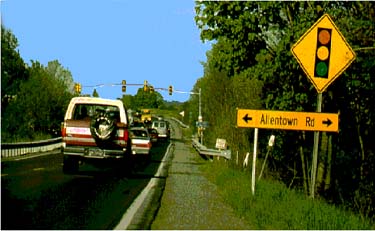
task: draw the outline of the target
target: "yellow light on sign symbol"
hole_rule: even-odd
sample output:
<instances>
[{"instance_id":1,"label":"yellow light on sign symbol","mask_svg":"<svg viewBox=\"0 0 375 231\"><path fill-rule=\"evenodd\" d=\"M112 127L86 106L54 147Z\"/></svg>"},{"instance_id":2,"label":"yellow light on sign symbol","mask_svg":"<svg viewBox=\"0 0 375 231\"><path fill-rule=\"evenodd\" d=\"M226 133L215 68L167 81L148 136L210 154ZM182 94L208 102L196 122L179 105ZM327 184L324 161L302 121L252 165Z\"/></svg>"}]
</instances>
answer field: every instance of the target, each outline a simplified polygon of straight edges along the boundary
<instances>
[{"instance_id":1,"label":"yellow light on sign symbol","mask_svg":"<svg viewBox=\"0 0 375 231\"><path fill-rule=\"evenodd\" d=\"M322 60L326 60L329 56L329 51L327 47L323 46L322 46L318 48L317 54L318 58Z\"/></svg>"}]
</instances>

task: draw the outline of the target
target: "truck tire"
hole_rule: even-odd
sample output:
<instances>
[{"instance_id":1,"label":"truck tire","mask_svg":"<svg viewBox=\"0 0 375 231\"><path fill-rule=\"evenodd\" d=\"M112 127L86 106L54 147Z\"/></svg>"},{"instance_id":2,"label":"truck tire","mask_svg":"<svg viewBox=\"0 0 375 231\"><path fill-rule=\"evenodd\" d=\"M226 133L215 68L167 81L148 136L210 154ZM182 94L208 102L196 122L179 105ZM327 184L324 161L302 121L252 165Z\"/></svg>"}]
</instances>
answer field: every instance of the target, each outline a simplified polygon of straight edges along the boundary
<instances>
[{"instance_id":1,"label":"truck tire","mask_svg":"<svg viewBox=\"0 0 375 231\"><path fill-rule=\"evenodd\" d=\"M114 119L111 119L108 115L104 114L100 114L96 116L91 120L90 129L91 134L95 140L102 142L103 141L111 140L112 139L115 133L116 128Z\"/></svg>"}]
</instances>

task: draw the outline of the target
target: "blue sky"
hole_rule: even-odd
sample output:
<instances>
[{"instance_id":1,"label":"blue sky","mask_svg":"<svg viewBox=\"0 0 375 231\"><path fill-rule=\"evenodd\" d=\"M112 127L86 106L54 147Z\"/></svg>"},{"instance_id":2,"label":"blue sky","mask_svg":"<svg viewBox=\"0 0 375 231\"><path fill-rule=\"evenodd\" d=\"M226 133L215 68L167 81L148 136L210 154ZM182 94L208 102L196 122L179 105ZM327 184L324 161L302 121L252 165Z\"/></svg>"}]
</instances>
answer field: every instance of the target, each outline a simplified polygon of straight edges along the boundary
<instances>
[{"instance_id":1,"label":"blue sky","mask_svg":"<svg viewBox=\"0 0 375 231\"><path fill-rule=\"evenodd\" d=\"M72 73L74 81L86 86L101 84L120 83L124 79L129 83L142 83L146 80L155 87L167 88L171 84L176 90L185 91L191 91L197 79L203 76L203 67L200 62L206 60L206 51L210 49L211 45L200 40L200 33L194 21L194 1L186 0L150 0L144 1L120 0L6 0L1 2L1 15L3 25L12 31L17 38L19 43L18 49L24 61L30 64L30 60L40 61L45 66L49 61L57 60ZM105 86L96 89L101 97L114 99L122 95L120 86L113 87ZM166 101L185 101L189 99L189 94L174 93L171 97L164 91L160 91ZM126 93L134 95L139 87L129 87ZM93 93L93 88L83 88L82 93L89 94Z\"/></svg>"}]
</instances>

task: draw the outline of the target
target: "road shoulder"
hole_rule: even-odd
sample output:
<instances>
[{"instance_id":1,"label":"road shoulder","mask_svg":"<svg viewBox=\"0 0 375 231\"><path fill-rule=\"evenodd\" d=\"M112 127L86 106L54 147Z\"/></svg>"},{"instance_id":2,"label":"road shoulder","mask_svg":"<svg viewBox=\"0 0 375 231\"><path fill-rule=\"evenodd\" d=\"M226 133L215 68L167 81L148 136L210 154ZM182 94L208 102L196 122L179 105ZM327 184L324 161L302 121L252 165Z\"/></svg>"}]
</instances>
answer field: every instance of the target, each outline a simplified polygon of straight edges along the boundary
<instances>
[{"instance_id":1,"label":"road shoulder","mask_svg":"<svg viewBox=\"0 0 375 231\"><path fill-rule=\"evenodd\" d=\"M190 146L179 141L176 141L174 153L164 191L161 201L161 206L150 229L166 230L173 229L181 230L190 229L248 229L246 222L235 214L232 208L223 201L218 192L216 185L207 180L199 169L199 166L205 162L197 157L198 154L191 149Z\"/></svg>"}]
</instances>

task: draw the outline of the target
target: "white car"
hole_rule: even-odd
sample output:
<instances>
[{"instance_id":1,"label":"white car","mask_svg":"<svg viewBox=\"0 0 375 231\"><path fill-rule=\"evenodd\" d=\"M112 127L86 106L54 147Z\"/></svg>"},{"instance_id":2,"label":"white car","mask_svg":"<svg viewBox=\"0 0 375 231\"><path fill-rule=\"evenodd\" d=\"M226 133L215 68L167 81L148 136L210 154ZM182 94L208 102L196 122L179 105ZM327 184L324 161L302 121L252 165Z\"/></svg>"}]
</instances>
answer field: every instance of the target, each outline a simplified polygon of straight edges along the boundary
<instances>
[{"instance_id":1,"label":"white car","mask_svg":"<svg viewBox=\"0 0 375 231\"><path fill-rule=\"evenodd\" d=\"M153 122L151 128L153 128L157 130L159 139L160 138L163 138L169 140L170 136L170 131L169 122L168 122L164 120L156 120L154 121Z\"/></svg>"},{"instance_id":2,"label":"white car","mask_svg":"<svg viewBox=\"0 0 375 231\"><path fill-rule=\"evenodd\" d=\"M147 129L138 127L134 127L130 129L130 134L131 146L132 154L143 154L148 155L150 154L150 150L152 146L151 141L151 139Z\"/></svg>"}]
</instances>

